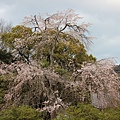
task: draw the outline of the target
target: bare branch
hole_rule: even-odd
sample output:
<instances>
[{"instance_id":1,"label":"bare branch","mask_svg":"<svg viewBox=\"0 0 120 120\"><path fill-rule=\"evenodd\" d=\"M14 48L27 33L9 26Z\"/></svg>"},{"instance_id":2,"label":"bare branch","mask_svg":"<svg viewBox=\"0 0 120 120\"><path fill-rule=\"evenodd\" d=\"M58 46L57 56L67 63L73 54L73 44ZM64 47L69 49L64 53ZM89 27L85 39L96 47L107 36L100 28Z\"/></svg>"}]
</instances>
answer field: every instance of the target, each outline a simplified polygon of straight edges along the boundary
<instances>
[{"instance_id":1,"label":"bare branch","mask_svg":"<svg viewBox=\"0 0 120 120\"><path fill-rule=\"evenodd\" d=\"M34 17L35 22L37 26L37 27L34 28L38 28L42 33L41 27L40 29L39 24L37 20L36 15Z\"/></svg>"}]
</instances>

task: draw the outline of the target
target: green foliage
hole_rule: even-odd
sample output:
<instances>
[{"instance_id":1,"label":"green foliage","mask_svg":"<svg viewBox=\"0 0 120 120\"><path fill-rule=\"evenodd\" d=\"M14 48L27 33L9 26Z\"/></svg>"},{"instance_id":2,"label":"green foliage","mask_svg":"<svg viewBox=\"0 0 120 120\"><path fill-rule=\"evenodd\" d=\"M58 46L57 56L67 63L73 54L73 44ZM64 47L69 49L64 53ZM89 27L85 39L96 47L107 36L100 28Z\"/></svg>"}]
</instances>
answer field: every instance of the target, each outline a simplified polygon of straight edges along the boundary
<instances>
[{"instance_id":1,"label":"green foliage","mask_svg":"<svg viewBox=\"0 0 120 120\"><path fill-rule=\"evenodd\" d=\"M70 35L65 34L67 33L62 32L58 34L59 33L55 30L48 29L48 30L41 32L37 33L33 33L31 28L30 28L23 26L18 25L18 26L12 28L12 29L9 33L5 32L1 34L1 39L3 46L7 49L5 50L12 51L13 53L13 54L17 60L22 60L29 63L32 59L36 60L39 63L41 63L42 67L46 67L50 66L54 67L56 65L63 69L70 70L68 63L71 61L75 62L73 63L75 67L80 67L83 62L85 61L89 62L93 62L97 59L92 56L93 55L88 55L86 50L83 44L77 39Z\"/></svg>"},{"instance_id":2,"label":"green foliage","mask_svg":"<svg viewBox=\"0 0 120 120\"><path fill-rule=\"evenodd\" d=\"M40 65L44 68L49 66L49 62L47 60L43 59L42 61L42 65Z\"/></svg>"},{"instance_id":3,"label":"green foliage","mask_svg":"<svg viewBox=\"0 0 120 120\"><path fill-rule=\"evenodd\" d=\"M22 106L16 107L18 106L14 106L10 107L6 109L1 111L0 114L0 120L42 120L44 119L40 118L40 112L39 112L32 108L27 106Z\"/></svg>"},{"instance_id":4,"label":"green foliage","mask_svg":"<svg viewBox=\"0 0 120 120\"><path fill-rule=\"evenodd\" d=\"M91 62L95 62L96 60L96 59L91 53L88 57L88 60L86 61Z\"/></svg>"},{"instance_id":5,"label":"green foliage","mask_svg":"<svg viewBox=\"0 0 120 120\"><path fill-rule=\"evenodd\" d=\"M120 108L115 108L111 109L113 108L108 109L108 108L104 110L103 113L103 114L105 118L105 120L119 120L120 118Z\"/></svg>"},{"instance_id":6,"label":"green foliage","mask_svg":"<svg viewBox=\"0 0 120 120\"><path fill-rule=\"evenodd\" d=\"M83 62L85 61L89 62L93 62L96 61L96 58L91 55L88 55L86 50L84 46L81 42L81 41L73 37L70 37L72 36L65 33L59 33L58 35L57 31L49 29L40 34L37 34L39 39L37 42L38 42L37 47L35 47L35 53L34 58L38 60L38 63L40 60L43 65L43 67L47 67L51 65L51 61L53 66L51 67L57 66L63 69L70 70L68 65L70 61L71 61L75 62L73 63L75 67L80 67ZM59 40L56 40L57 39Z\"/></svg>"},{"instance_id":7,"label":"green foliage","mask_svg":"<svg viewBox=\"0 0 120 120\"><path fill-rule=\"evenodd\" d=\"M5 32L1 34L1 43L4 48L5 49L10 52L12 52L12 53L16 60L17 57L17 60L21 60L26 61L28 62L30 57L31 51L31 50L33 47L34 40L32 43L29 41L27 41L27 37L28 39L32 34L32 29L29 28L21 25L21 27L19 24L18 26L11 28L13 29L9 32ZM16 43L17 40L17 45Z\"/></svg>"},{"instance_id":8,"label":"green foliage","mask_svg":"<svg viewBox=\"0 0 120 120\"><path fill-rule=\"evenodd\" d=\"M1 37L2 43L3 45L8 47L10 51L11 50L14 49L14 45L13 44L16 38L25 38L27 35L32 33L32 30L29 28L22 26L18 25L18 26L12 28L11 32L6 33L8 32L6 32L2 33Z\"/></svg>"},{"instance_id":9,"label":"green foliage","mask_svg":"<svg viewBox=\"0 0 120 120\"><path fill-rule=\"evenodd\" d=\"M27 34L31 34L32 32L32 30L28 27L27 27L20 25L15 26L17 27L13 27L11 32L16 34L20 36L18 37L26 37Z\"/></svg>"},{"instance_id":10,"label":"green foliage","mask_svg":"<svg viewBox=\"0 0 120 120\"><path fill-rule=\"evenodd\" d=\"M66 74L68 71L65 69L59 68L59 67L55 69L55 73L62 75Z\"/></svg>"},{"instance_id":11,"label":"green foliage","mask_svg":"<svg viewBox=\"0 0 120 120\"><path fill-rule=\"evenodd\" d=\"M5 50L0 49L0 60L4 62L4 63L8 63L7 64L12 62L13 58L12 54L9 52L8 52Z\"/></svg>"},{"instance_id":12,"label":"green foliage","mask_svg":"<svg viewBox=\"0 0 120 120\"><path fill-rule=\"evenodd\" d=\"M9 82L10 76L8 75L4 75L0 76L0 106L1 108L3 103L4 104L5 103L4 96L8 89Z\"/></svg>"},{"instance_id":13,"label":"green foliage","mask_svg":"<svg viewBox=\"0 0 120 120\"><path fill-rule=\"evenodd\" d=\"M55 120L119 120L120 116L120 108L112 109L108 109L101 111L98 109L93 107L92 105L88 104L79 104L76 106L72 106L67 109L65 113L66 114L61 114L58 116L57 117Z\"/></svg>"},{"instance_id":14,"label":"green foliage","mask_svg":"<svg viewBox=\"0 0 120 120\"><path fill-rule=\"evenodd\" d=\"M96 58L91 55L88 55L86 50L85 49L83 45L80 41L73 38L73 39L70 38L65 42L62 41L58 43L55 50L54 59L58 64L61 67L65 69L66 69L66 65L67 67L70 61L73 61L74 66L76 67L80 67L81 65L84 61L89 62L95 62L96 60ZM67 69L69 69L68 67Z\"/></svg>"}]
</instances>

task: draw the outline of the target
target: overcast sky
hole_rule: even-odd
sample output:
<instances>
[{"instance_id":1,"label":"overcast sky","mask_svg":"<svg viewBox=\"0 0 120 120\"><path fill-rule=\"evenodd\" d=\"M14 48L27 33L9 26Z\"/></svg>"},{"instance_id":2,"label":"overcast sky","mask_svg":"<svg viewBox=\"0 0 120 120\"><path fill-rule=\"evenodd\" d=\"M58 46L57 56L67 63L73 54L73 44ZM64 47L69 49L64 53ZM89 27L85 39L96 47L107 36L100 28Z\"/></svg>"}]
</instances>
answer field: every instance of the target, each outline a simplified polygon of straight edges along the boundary
<instances>
[{"instance_id":1,"label":"overcast sky","mask_svg":"<svg viewBox=\"0 0 120 120\"><path fill-rule=\"evenodd\" d=\"M63 10L72 9L82 17L83 17L83 21L87 23L91 23L93 25L87 30L89 30L92 36L96 37L97 38L93 40L93 44L91 47L91 51L88 52L91 53L99 60L100 59L111 57L115 57L118 65L119 64L120 64L120 18L120 0L0 0L0 20L1 18L9 22L10 21L14 24L12 25L17 25L21 23L24 17L30 15L36 15L40 13L41 15L45 15L47 13L52 14Z\"/></svg>"}]
</instances>

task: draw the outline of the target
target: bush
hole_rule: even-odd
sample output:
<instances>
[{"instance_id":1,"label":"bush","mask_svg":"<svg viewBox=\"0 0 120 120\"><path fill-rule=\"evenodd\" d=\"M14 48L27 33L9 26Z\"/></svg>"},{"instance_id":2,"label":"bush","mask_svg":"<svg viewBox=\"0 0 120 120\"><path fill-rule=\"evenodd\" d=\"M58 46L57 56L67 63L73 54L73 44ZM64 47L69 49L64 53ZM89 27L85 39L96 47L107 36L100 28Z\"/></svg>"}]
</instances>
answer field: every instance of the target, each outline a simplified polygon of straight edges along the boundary
<instances>
[{"instance_id":1,"label":"bush","mask_svg":"<svg viewBox=\"0 0 120 120\"><path fill-rule=\"evenodd\" d=\"M39 112L32 108L27 106L23 106L17 107L18 106L14 106L10 107L6 109L1 111L0 114L0 120L42 120L44 119L40 118L40 112Z\"/></svg>"},{"instance_id":2,"label":"bush","mask_svg":"<svg viewBox=\"0 0 120 120\"><path fill-rule=\"evenodd\" d=\"M8 79L10 79L10 76L8 75L0 75L0 110L2 106L5 102L4 97L4 96L6 93L8 89L9 81Z\"/></svg>"},{"instance_id":3,"label":"bush","mask_svg":"<svg viewBox=\"0 0 120 120\"><path fill-rule=\"evenodd\" d=\"M96 108L89 104L79 104L76 106L72 106L67 109L66 110L65 114L62 114L58 115L56 119L54 120L119 120L120 116L120 108L112 109L107 109L102 111Z\"/></svg>"},{"instance_id":4,"label":"bush","mask_svg":"<svg viewBox=\"0 0 120 120\"><path fill-rule=\"evenodd\" d=\"M115 109L110 108L109 109L105 109L103 112L104 120L120 120L120 108L113 108Z\"/></svg>"}]
</instances>

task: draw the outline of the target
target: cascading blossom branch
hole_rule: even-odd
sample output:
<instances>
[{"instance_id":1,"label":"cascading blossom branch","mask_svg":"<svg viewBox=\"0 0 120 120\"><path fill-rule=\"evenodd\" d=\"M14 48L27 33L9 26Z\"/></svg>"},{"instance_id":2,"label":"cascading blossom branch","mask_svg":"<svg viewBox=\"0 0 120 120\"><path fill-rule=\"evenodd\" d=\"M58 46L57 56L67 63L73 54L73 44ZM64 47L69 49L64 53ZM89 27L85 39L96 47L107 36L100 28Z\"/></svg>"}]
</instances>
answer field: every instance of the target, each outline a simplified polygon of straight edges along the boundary
<instances>
[{"instance_id":1,"label":"cascading blossom branch","mask_svg":"<svg viewBox=\"0 0 120 120\"><path fill-rule=\"evenodd\" d=\"M80 22L82 18L82 17L75 13L74 10L70 9L63 11L59 11L56 13L51 15L47 13L45 18L41 15L27 16L25 17L22 23L23 25L28 26L34 30L32 31L37 31L38 33L38 31L43 34L44 32L50 30L48 31L52 30L56 31L57 35L56 33L57 42L59 37L58 37L60 33L63 33L68 34L68 35L77 39L84 45L86 49L89 49L91 44L92 44L92 39L95 37L93 37L89 34L88 27L92 26L91 25L90 23L84 23L84 22L82 23Z\"/></svg>"},{"instance_id":2,"label":"cascading blossom branch","mask_svg":"<svg viewBox=\"0 0 120 120\"><path fill-rule=\"evenodd\" d=\"M120 84L120 80L117 74L114 70L115 62L114 60L109 58L110 59L103 59L93 64L87 64L80 70L81 74L78 75L80 75L82 80L81 79L80 86L82 86L84 90L85 89L87 88L91 95L93 105L99 108L104 108L112 106L118 106L118 105L120 102L120 90L119 88Z\"/></svg>"}]
</instances>

